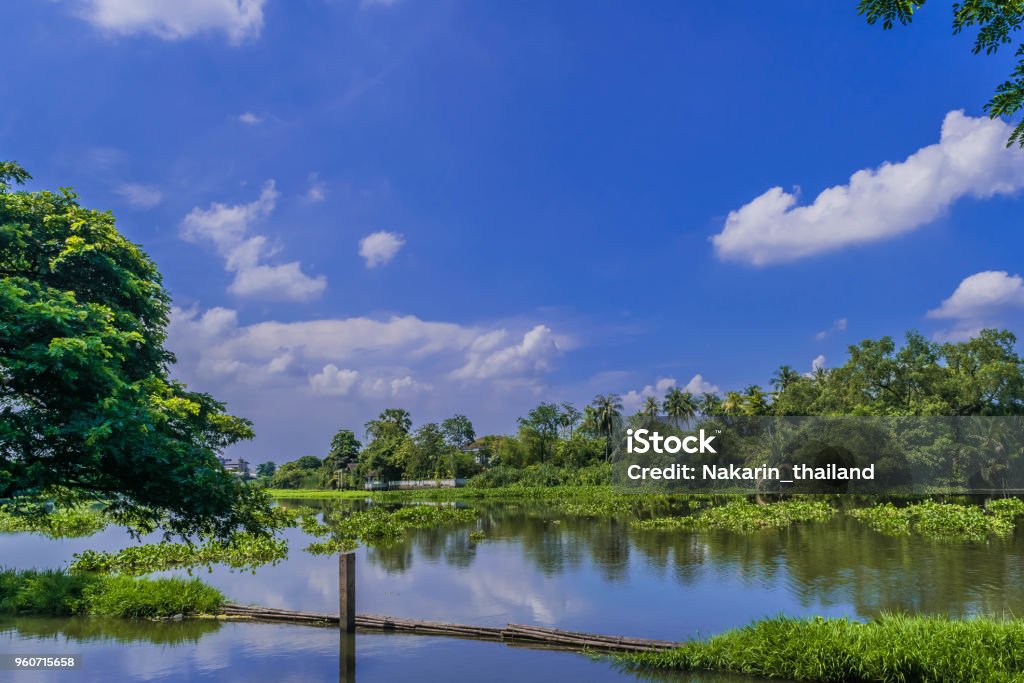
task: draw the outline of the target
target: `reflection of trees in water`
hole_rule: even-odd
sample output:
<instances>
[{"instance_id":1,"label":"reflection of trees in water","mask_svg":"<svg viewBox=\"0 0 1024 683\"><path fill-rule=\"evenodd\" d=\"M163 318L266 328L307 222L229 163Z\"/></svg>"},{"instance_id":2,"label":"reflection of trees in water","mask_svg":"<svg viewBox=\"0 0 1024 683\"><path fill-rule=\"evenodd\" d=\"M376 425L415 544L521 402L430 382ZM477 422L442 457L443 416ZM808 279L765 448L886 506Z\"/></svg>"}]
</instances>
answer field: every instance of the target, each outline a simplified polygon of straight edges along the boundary
<instances>
[{"instance_id":1,"label":"reflection of trees in water","mask_svg":"<svg viewBox=\"0 0 1024 683\"><path fill-rule=\"evenodd\" d=\"M19 617L12 620L0 620L0 631L12 630L22 636L57 639L64 637L76 641L114 641L120 643L145 642L162 645L175 645L198 642L204 635L218 631L221 627L221 622L209 620L156 621L93 617L46 618L36 617Z\"/></svg>"},{"instance_id":2,"label":"reflection of trees in water","mask_svg":"<svg viewBox=\"0 0 1024 683\"><path fill-rule=\"evenodd\" d=\"M520 545L525 561L549 577L578 569L587 558L608 583L627 579L631 561L638 557L647 567L687 588L725 574L753 587L776 589L781 586L804 607L851 604L860 616L873 616L885 611L904 611L962 616L975 613L1004 614L1024 612L1024 564L1020 560L1024 529L1018 529L1014 537L981 544L934 541L914 536L887 538L839 511L831 522L798 525L755 533L638 531L629 527L628 518L567 516L543 501L516 504L473 501L479 516L476 527L487 536L483 543L508 542ZM369 548L367 560L391 573L410 570L415 554L459 568L471 568L479 547L468 539L471 526L416 530L396 544Z\"/></svg>"}]
</instances>

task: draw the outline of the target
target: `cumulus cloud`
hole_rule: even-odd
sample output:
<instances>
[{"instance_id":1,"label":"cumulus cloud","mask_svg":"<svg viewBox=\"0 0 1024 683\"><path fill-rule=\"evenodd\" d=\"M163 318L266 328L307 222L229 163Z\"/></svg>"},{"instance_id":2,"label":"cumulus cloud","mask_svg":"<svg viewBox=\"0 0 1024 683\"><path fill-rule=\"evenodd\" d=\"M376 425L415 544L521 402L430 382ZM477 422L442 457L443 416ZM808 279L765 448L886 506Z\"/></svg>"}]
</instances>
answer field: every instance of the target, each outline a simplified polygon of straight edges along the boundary
<instances>
[{"instance_id":1,"label":"cumulus cloud","mask_svg":"<svg viewBox=\"0 0 1024 683\"><path fill-rule=\"evenodd\" d=\"M239 122L249 125L255 125L261 123L263 119L255 114L251 112L244 112L237 117Z\"/></svg>"},{"instance_id":2,"label":"cumulus cloud","mask_svg":"<svg viewBox=\"0 0 1024 683\"><path fill-rule=\"evenodd\" d=\"M217 307L202 313L195 309L174 309L169 330L170 348L204 372L220 375L233 374L242 379L263 378L276 358L278 367L301 373L301 380L320 393L346 393L357 379L374 393L390 392L396 395L408 391L427 391L431 383L414 378L405 365L413 362L440 379L477 380L535 377L547 369L552 358L560 351L553 331L541 324L524 333L518 342L507 344L508 331L422 320L414 316L396 316L381 320L364 317L286 322L266 321L240 326L236 311Z\"/></svg>"},{"instance_id":3,"label":"cumulus cloud","mask_svg":"<svg viewBox=\"0 0 1024 683\"><path fill-rule=\"evenodd\" d=\"M846 331L848 323L847 318L841 318L833 322L831 327L820 331L815 335L815 339L819 341L823 340L832 335Z\"/></svg>"},{"instance_id":4,"label":"cumulus cloud","mask_svg":"<svg viewBox=\"0 0 1024 683\"><path fill-rule=\"evenodd\" d=\"M510 344L504 344L509 334L504 330L495 330L478 336L469 347L467 354L468 358L466 363L451 374L452 378L466 380L480 380L537 374L547 369L552 359L560 352L559 343L551 329L544 325L537 325L522 336L520 341Z\"/></svg>"},{"instance_id":5,"label":"cumulus cloud","mask_svg":"<svg viewBox=\"0 0 1024 683\"><path fill-rule=\"evenodd\" d=\"M824 355L818 355L811 361L811 371L804 373L804 377L813 379L815 377L818 370L825 368L826 358Z\"/></svg>"},{"instance_id":6,"label":"cumulus cloud","mask_svg":"<svg viewBox=\"0 0 1024 683\"><path fill-rule=\"evenodd\" d=\"M347 395L359 379L359 371L348 369L339 369L335 364L327 364L322 368L321 372L309 378L310 386L314 393L325 395Z\"/></svg>"},{"instance_id":7,"label":"cumulus cloud","mask_svg":"<svg viewBox=\"0 0 1024 683\"><path fill-rule=\"evenodd\" d=\"M670 389L677 387L677 380L673 378L659 378L654 385L645 385L641 390L631 390L621 396L624 413L628 415L637 412L649 396L661 400ZM686 384L680 388L684 391L697 395L711 393L720 393L720 388L704 379L701 374L695 374Z\"/></svg>"},{"instance_id":8,"label":"cumulus cloud","mask_svg":"<svg viewBox=\"0 0 1024 683\"><path fill-rule=\"evenodd\" d=\"M124 183L116 188L116 193L120 196L130 205L136 208L145 209L153 208L161 202L163 197L161 192L157 187L134 183Z\"/></svg>"},{"instance_id":9,"label":"cumulus cloud","mask_svg":"<svg viewBox=\"0 0 1024 683\"><path fill-rule=\"evenodd\" d=\"M401 377L387 378L379 377L365 380L362 384L361 390L366 396L381 398L408 398L420 393L426 393L433 390L433 385L417 381L410 374Z\"/></svg>"},{"instance_id":10,"label":"cumulus cloud","mask_svg":"<svg viewBox=\"0 0 1024 683\"><path fill-rule=\"evenodd\" d=\"M264 0L82 0L80 10L82 17L101 30L120 35L152 34L166 40L178 40L209 32L222 32L233 45L258 37L262 29Z\"/></svg>"},{"instance_id":11,"label":"cumulus cloud","mask_svg":"<svg viewBox=\"0 0 1024 683\"><path fill-rule=\"evenodd\" d=\"M195 208L182 220L182 237L190 242L210 242L225 260L225 268L236 275L228 290L240 296L296 301L308 300L319 296L326 287L326 278L322 275L314 277L305 275L298 260L274 266L263 263L264 259L272 255L265 236L250 234L253 224L268 216L275 207L278 196L274 182L270 180L264 185L258 198L251 203L231 205L214 202L208 209Z\"/></svg>"},{"instance_id":12,"label":"cumulus cloud","mask_svg":"<svg viewBox=\"0 0 1024 683\"><path fill-rule=\"evenodd\" d=\"M366 236L359 242L359 255L365 260L367 268L373 268L388 263L406 243L402 235L386 231L377 231Z\"/></svg>"},{"instance_id":13,"label":"cumulus cloud","mask_svg":"<svg viewBox=\"0 0 1024 683\"><path fill-rule=\"evenodd\" d=\"M723 230L711 238L719 258L761 265L786 262L855 245L887 239L916 229L938 218L955 202L963 197L986 198L1014 193L1024 187L1024 151L1004 147L1011 130L1007 123L985 117L975 118L953 110L943 120L939 142L920 149L901 162L883 164L879 168L858 170L846 184L825 189L810 205L797 206L798 197L776 186L728 215Z\"/></svg>"},{"instance_id":14,"label":"cumulus cloud","mask_svg":"<svg viewBox=\"0 0 1024 683\"><path fill-rule=\"evenodd\" d=\"M1011 275L1006 271L983 271L967 277L961 282L951 296L944 300L939 307L928 312L929 318L955 321L951 329L941 331L935 336L944 340L962 340L976 335L981 329L1000 325L1007 314L1024 310L1024 279L1019 275Z\"/></svg>"}]
</instances>

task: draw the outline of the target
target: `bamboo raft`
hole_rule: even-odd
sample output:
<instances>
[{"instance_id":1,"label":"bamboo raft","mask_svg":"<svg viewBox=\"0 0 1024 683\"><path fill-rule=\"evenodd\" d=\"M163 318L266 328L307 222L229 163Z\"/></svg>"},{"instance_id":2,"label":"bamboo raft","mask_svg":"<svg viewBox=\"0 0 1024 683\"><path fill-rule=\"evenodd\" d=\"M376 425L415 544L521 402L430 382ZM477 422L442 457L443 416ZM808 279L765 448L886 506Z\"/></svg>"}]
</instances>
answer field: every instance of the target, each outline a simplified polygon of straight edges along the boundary
<instances>
[{"instance_id":1,"label":"bamboo raft","mask_svg":"<svg viewBox=\"0 0 1024 683\"><path fill-rule=\"evenodd\" d=\"M611 652L641 652L662 651L682 646L679 642L585 633L534 626L509 624L504 627L487 627L408 619L375 615L356 615L356 626L360 629L423 635L456 637L503 642L511 644L536 645L566 649ZM339 617L335 615L305 612L263 607L228 604L223 607L223 615L231 619L324 626L339 625Z\"/></svg>"}]
</instances>

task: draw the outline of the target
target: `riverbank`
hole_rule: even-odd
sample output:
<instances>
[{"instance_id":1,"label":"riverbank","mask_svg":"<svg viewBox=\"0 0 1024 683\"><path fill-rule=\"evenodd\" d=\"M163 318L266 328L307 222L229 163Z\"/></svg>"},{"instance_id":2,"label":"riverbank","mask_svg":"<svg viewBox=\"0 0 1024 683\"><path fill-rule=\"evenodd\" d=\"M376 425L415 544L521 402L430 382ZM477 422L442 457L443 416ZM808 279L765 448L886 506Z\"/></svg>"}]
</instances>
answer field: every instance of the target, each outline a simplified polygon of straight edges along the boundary
<instances>
[{"instance_id":1,"label":"riverbank","mask_svg":"<svg viewBox=\"0 0 1024 683\"><path fill-rule=\"evenodd\" d=\"M781 617L762 621L701 641L694 641L671 651L622 655L619 659L632 670L714 671L801 681L828 682L857 681L876 683L904 683L908 681L983 681L991 683L1024 679L1024 619L1002 620L982 617L955 621L944 617L926 616L884 615L875 620L863 623L844 619L800 619Z\"/></svg>"}]
</instances>

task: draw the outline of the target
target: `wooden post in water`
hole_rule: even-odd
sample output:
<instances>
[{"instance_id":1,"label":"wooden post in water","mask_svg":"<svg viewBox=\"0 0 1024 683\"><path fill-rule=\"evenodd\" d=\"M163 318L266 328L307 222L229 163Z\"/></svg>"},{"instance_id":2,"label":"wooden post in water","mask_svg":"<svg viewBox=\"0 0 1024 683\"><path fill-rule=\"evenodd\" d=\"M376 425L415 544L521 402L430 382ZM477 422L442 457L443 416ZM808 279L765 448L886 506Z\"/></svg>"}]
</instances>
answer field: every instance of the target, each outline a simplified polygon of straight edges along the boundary
<instances>
[{"instance_id":1,"label":"wooden post in water","mask_svg":"<svg viewBox=\"0 0 1024 683\"><path fill-rule=\"evenodd\" d=\"M356 566L354 553L344 553L339 555L339 624L341 631L348 633L355 633L355 578Z\"/></svg>"}]
</instances>

